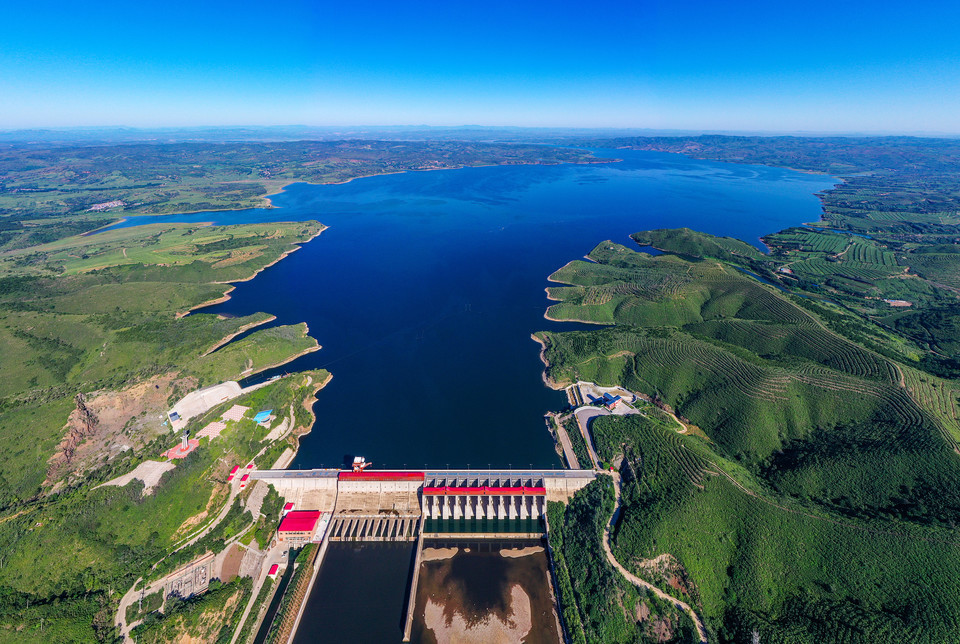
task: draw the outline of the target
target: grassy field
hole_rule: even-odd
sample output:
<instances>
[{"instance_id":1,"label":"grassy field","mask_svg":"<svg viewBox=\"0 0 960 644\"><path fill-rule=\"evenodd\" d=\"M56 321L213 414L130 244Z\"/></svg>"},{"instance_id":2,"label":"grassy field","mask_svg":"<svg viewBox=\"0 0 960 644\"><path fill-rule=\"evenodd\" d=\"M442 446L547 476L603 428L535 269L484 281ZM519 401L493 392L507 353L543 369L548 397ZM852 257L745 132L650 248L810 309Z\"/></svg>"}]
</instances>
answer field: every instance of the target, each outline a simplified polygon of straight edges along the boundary
<instances>
[{"instance_id":1,"label":"grassy field","mask_svg":"<svg viewBox=\"0 0 960 644\"><path fill-rule=\"evenodd\" d=\"M77 391L89 394L112 444L137 447L162 431L157 415L190 389L252 374L318 347L303 325L262 329L210 354L206 353L224 338L272 319L264 313L228 320L205 314L176 317L194 306L224 296L231 280L245 279L323 230L319 223L306 223L200 228L180 225L136 228L58 242L29 250L26 256L40 258L37 265L16 266L22 255L7 255L0 282L0 362L20 366L0 373L0 442L10 447L0 465L0 509L36 495L47 477L47 461L55 456ZM34 441L17 440L24 422L29 422ZM141 383L155 377L152 395L145 398ZM57 266L62 275L36 266Z\"/></svg>"}]
</instances>

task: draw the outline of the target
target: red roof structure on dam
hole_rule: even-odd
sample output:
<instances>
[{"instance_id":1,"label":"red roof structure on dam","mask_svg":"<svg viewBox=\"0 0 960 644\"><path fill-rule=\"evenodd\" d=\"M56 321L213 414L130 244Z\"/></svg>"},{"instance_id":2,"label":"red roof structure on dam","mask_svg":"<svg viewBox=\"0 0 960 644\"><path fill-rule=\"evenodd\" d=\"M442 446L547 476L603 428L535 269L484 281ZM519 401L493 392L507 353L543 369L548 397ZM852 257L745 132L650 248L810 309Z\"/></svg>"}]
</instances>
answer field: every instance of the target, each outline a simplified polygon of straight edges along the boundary
<instances>
[{"instance_id":1,"label":"red roof structure on dam","mask_svg":"<svg viewBox=\"0 0 960 644\"><path fill-rule=\"evenodd\" d=\"M422 490L424 495L521 495L542 496L546 494L545 487L539 486L505 487L480 486L472 487L453 487L449 486L437 487L432 487L426 486Z\"/></svg>"},{"instance_id":2,"label":"red roof structure on dam","mask_svg":"<svg viewBox=\"0 0 960 644\"><path fill-rule=\"evenodd\" d=\"M301 510L299 511L290 511L285 515L278 528L278 532L308 532L314 530L322 512L315 510Z\"/></svg>"},{"instance_id":3,"label":"red roof structure on dam","mask_svg":"<svg viewBox=\"0 0 960 644\"><path fill-rule=\"evenodd\" d=\"M347 471L339 472L338 479L342 480L373 481L401 481L412 480L423 481L425 477L424 472L391 472L387 471L381 472L373 472L363 471L359 472Z\"/></svg>"}]
</instances>

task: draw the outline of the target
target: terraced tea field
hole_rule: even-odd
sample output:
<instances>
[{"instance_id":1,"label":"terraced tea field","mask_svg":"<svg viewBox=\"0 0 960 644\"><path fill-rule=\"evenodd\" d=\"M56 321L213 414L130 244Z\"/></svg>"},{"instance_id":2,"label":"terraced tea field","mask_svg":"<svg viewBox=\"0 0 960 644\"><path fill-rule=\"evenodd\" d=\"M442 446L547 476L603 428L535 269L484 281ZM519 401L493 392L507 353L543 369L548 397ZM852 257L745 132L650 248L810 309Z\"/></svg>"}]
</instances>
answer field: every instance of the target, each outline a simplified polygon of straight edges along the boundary
<instances>
[{"instance_id":1,"label":"terraced tea field","mask_svg":"<svg viewBox=\"0 0 960 644\"><path fill-rule=\"evenodd\" d=\"M675 429L641 416L598 420L591 426L601 458L619 462L629 494L615 540L618 560L632 562L635 575L650 571L646 562L667 554L679 561L677 596L698 603L711 626L724 639L735 642L759 632L763 641L798 641L796 633L816 633L815 641L935 641L960 637L960 623L954 618L957 584L946 570L960 570L960 543L950 527L960 524L960 413L954 384L887 357L833 330L844 325L815 313L828 308L806 305L716 259L663 255L652 257L606 241L589 253L592 262L573 262L550 278L570 285L550 290L559 303L550 307L551 318L603 322L603 329L540 333L549 375L556 382L588 380L641 392L668 405L704 431L708 440L677 434ZM901 271L893 252L849 236L790 231L780 239L808 252L841 254L841 259L808 259L792 265L832 266L862 277ZM919 577L934 596L903 589L897 580ZM891 607L912 605L912 617L903 617ZM721 245L699 244L716 254ZM690 236L681 235L683 249L690 246ZM674 286L651 290L650 282Z\"/></svg>"}]
</instances>

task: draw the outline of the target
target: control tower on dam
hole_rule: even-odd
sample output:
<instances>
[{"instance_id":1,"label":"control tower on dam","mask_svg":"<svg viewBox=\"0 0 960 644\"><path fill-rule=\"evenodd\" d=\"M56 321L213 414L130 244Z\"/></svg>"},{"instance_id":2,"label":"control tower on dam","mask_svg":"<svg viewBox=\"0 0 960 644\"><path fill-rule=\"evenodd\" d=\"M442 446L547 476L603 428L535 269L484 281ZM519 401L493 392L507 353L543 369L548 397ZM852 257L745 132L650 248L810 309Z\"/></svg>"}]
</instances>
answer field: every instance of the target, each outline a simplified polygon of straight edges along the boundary
<instances>
[{"instance_id":1,"label":"control tower on dam","mask_svg":"<svg viewBox=\"0 0 960 644\"><path fill-rule=\"evenodd\" d=\"M301 509L313 509L332 513L326 537L332 541L413 541L421 537L466 536L504 538L542 533L547 501L565 501L595 478L593 470L437 470L343 471L335 469L311 470L256 470L250 472L250 478L267 482L283 497Z\"/></svg>"}]
</instances>

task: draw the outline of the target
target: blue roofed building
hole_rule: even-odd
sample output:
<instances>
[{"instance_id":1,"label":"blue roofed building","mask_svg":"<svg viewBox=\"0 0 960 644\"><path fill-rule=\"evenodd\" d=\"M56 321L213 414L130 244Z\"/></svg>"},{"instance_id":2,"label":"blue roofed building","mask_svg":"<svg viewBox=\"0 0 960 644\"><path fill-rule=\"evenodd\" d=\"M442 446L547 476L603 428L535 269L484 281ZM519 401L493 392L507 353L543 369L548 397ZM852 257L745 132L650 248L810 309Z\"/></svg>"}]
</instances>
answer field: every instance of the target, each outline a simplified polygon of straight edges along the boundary
<instances>
[{"instance_id":1,"label":"blue roofed building","mask_svg":"<svg viewBox=\"0 0 960 644\"><path fill-rule=\"evenodd\" d=\"M615 408L617 404L621 402L622 398L620 395L613 396L609 393L605 393L601 399L601 403L609 409Z\"/></svg>"},{"instance_id":2,"label":"blue roofed building","mask_svg":"<svg viewBox=\"0 0 960 644\"><path fill-rule=\"evenodd\" d=\"M268 421L271 417L273 410L272 409L259 412L253 418L254 422L259 423L264 423Z\"/></svg>"}]
</instances>

